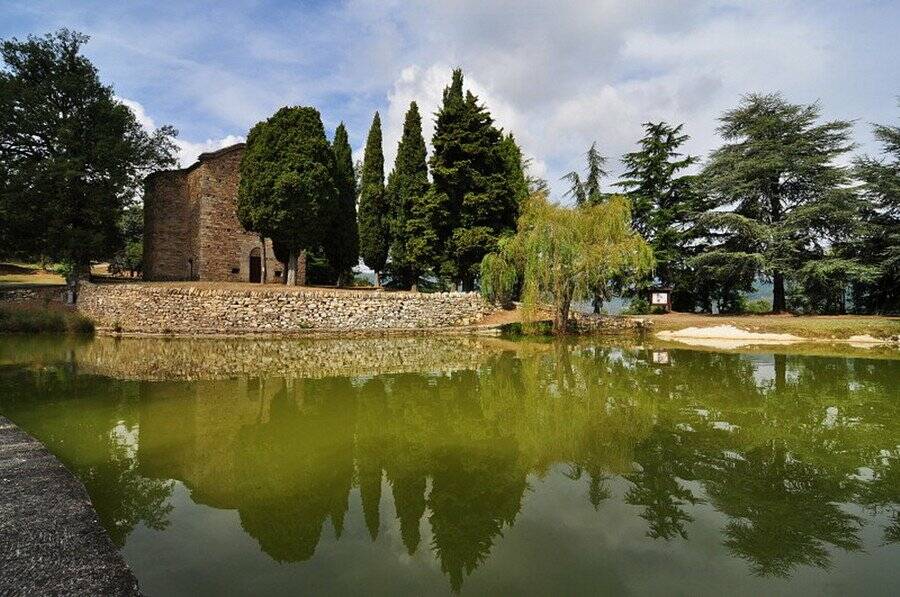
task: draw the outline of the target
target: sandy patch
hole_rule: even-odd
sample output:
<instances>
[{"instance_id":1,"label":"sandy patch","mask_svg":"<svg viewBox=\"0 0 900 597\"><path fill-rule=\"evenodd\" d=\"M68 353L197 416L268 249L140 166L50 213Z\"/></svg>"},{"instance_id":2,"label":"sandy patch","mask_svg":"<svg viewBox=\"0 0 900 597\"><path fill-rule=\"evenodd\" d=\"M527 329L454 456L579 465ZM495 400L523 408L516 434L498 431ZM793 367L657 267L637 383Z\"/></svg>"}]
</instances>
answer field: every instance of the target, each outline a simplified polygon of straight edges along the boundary
<instances>
[{"instance_id":1,"label":"sandy patch","mask_svg":"<svg viewBox=\"0 0 900 597\"><path fill-rule=\"evenodd\" d=\"M721 325L708 327L690 327L675 331L666 330L656 333L657 337L664 340L673 340L688 345L724 349L733 349L747 346L765 344L787 344L804 341L804 339L792 334L764 333L752 332L729 325Z\"/></svg>"},{"instance_id":2,"label":"sandy patch","mask_svg":"<svg viewBox=\"0 0 900 597\"><path fill-rule=\"evenodd\" d=\"M851 336L846 340L849 345L855 348L862 348L867 349L875 347L876 345L880 345L890 343L890 340L874 337L868 334L856 335Z\"/></svg>"}]
</instances>

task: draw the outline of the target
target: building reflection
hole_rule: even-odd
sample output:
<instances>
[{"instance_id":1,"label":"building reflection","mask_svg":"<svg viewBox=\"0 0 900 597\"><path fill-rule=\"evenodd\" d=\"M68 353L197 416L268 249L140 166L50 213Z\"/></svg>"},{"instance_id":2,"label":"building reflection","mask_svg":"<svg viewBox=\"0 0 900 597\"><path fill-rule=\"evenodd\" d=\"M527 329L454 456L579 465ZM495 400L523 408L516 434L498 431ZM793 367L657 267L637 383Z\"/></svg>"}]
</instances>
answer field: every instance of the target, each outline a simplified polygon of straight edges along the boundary
<instances>
[{"instance_id":1,"label":"building reflection","mask_svg":"<svg viewBox=\"0 0 900 597\"><path fill-rule=\"evenodd\" d=\"M484 351L477 367L442 367L426 374L394 368L382 374L311 377L272 374L224 379L122 382L67 370L0 369L0 406L51 447L69 442L85 446L69 457L119 544L137 522L164 528L172 479L184 482L196 503L237 511L243 528L272 559L282 562L310 561L329 526L339 540L344 532L353 492L358 490L365 528L372 542L384 536L385 517L395 517L407 553L432 552L454 591L490 557L506 530L516 525L530 481L557 467L584 489L584 499L599 510L610 499L622 499L643 522L647 541L689 541L698 507L712 507L724 517L720 541L757 575L787 577L803 566L829 567L834 550L862 550L861 530L871 517L849 513L847 503L890 515L882 534L886 543L900 538L896 437L900 437L900 406L889 396L900 374L900 362L782 355L750 358L742 355L669 349L667 366L660 367L652 352L576 344L537 349ZM61 394L92 401L83 419L52 412L66 407ZM617 498L609 488L612 479L624 480L627 490ZM771 376L760 376L760 358L771 366ZM133 430L134 438L124 441L115 429ZM423 528L431 542L423 546Z\"/></svg>"}]
</instances>

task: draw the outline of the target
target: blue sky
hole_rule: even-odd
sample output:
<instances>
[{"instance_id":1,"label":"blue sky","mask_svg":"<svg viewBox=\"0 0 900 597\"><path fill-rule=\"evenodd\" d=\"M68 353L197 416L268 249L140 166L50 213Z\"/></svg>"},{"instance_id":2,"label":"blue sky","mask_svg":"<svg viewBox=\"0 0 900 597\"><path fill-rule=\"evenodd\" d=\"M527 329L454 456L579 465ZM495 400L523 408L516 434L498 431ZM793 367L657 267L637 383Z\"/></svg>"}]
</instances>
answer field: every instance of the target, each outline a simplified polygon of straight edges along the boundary
<instances>
[{"instance_id":1,"label":"blue sky","mask_svg":"<svg viewBox=\"0 0 900 597\"><path fill-rule=\"evenodd\" d=\"M407 104L415 98L426 116L435 110L453 65L464 68L467 85L482 97L502 127L513 131L534 163L534 172L547 178L557 195L564 189L558 177L581 164L583 152L595 139L617 173L617 157L632 149L644 120L684 121L692 153L704 156L717 144L715 118L747 92L781 90L791 102L821 102L825 117L854 119L859 151L875 152L868 122L898 123L900 87L900 1L648 0L641 1L449 0L438 2L352 0L348 2L226 1L205 2L0 0L0 38L40 34L65 26L91 35L86 51L104 78L150 127L172 123L180 132L182 161L190 162L198 153L240 140L254 123L284 105L313 105L320 109L329 134L341 119L346 122L358 158L374 110L380 110L385 124L385 151L391 164Z\"/></svg>"}]
</instances>

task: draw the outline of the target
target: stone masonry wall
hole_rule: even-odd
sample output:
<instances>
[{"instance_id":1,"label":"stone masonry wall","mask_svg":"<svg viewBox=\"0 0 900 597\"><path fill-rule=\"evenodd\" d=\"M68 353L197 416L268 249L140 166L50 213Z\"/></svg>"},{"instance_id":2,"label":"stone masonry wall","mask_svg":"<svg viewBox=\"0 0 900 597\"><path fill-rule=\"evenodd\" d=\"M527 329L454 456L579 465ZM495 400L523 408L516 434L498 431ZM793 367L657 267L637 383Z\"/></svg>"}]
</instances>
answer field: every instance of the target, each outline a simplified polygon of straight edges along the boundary
<instances>
[{"instance_id":1,"label":"stone masonry wall","mask_svg":"<svg viewBox=\"0 0 900 597\"><path fill-rule=\"evenodd\" d=\"M246 232L237 218L236 205L239 182L239 168L244 146L239 144L218 151L200 155L198 162L186 169L153 173L147 178L144 202L145 229L144 240L144 275L147 280L249 281L251 251L262 246L258 235ZM267 281L275 281L275 274L283 268L275 259L270 241L266 241Z\"/></svg>"},{"instance_id":2,"label":"stone masonry wall","mask_svg":"<svg viewBox=\"0 0 900 597\"><path fill-rule=\"evenodd\" d=\"M63 285L49 285L47 286L26 286L6 288L0 289L0 302L13 303L26 303L35 304L58 303L65 303L66 297L66 287Z\"/></svg>"},{"instance_id":3,"label":"stone masonry wall","mask_svg":"<svg viewBox=\"0 0 900 597\"><path fill-rule=\"evenodd\" d=\"M78 310L94 320L99 328L127 333L239 335L250 334L277 335L300 335L313 331L375 333L456 327L472 324L494 309L475 293L426 293L274 288L263 290L204 288L202 284L171 286L143 284L84 284L79 295Z\"/></svg>"}]
</instances>

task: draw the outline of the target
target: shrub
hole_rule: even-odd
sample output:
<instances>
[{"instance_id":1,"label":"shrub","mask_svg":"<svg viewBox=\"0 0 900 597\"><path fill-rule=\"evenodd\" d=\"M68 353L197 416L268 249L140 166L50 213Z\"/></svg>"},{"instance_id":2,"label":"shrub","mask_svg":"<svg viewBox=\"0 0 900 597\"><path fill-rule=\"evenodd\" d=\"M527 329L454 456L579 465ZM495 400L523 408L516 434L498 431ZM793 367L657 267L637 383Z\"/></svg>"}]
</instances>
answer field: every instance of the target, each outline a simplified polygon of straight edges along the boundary
<instances>
[{"instance_id":1,"label":"shrub","mask_svg":"<svg viewBox=\"0 0 900 597\"><path fill-rule=\"evenodd\" d=\"M643 315L650 314L651 310L649 301L643 298L637 297L631 300L629 306L621 313L625 315Z\"/></svg>"},{"instance_id":2,"label":"shrub","mask_svg":"<svg viewBox=\"0 0 900 597\"><path fill-rule=\"evenodd\" d=\"M0 305L0 333L58 333L89 334L94 332L94 325L91 320L78 313L67 309L61 306L30 304L12 304L8 305Z\"/></svg>"}]
</instances>

